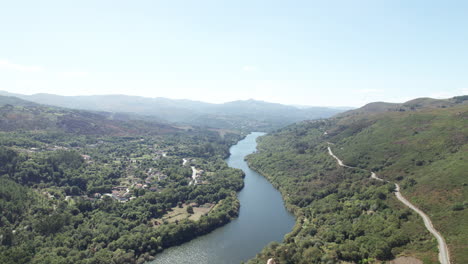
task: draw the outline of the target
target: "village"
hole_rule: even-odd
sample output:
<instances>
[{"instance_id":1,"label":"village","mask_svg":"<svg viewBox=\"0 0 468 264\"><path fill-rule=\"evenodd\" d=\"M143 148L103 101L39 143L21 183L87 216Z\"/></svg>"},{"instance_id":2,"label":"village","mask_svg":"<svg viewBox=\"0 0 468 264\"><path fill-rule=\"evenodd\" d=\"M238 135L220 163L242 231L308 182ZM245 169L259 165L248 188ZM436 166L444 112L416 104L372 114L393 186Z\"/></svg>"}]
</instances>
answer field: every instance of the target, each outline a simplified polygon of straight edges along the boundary
<instances>
[{"instance_id":1,"label":"village","mask_svg":"<svg viewBox=\"0 0 468 264\"><path fill-rule=\"evenodd\" d=\"M77 198L92 201L109 197L117 201L124 203L136 198L136 193L141 193L146 191L155 192L161 192L164 188L164 182L168 180L168 176L159 169L153 168L148 168L145 172L145 177L144 179L131 175L131 170L127 170L127 174L122 180L120 185L113 186L110 191L101 193L97 192L89 195L68 195L64 197L66 201ZM204 170L198 169L194 166L190 166L192 173L188 185L208 184L208 182L203 178ZM69 150L70 148L59 146L49 146L42 148L32 148L26 151L29 153L48 151ZM151 149L152 153L152 159L157 160L163 158L169 158L166 150L157 150ZM80 155L87 164L93 164L94 162L93 158L90 155L82 154ZM138 159L134 158L128 160L134 169L138 167ZM187 167L192 160L189 158L182 158L182 166ZM55 198L55 196L47 192L43 193L49 198ZM117 158L116 161L120 162L124 162L122 158ZM92 148L96 147L96 143L89 146ZM102 142L97 143L102 145Z\"/></svg>"},{"instance_id":2,"label":"village","mask_svg":"<svg viewBox=\"0 0 468 264\"><path fill-rule=\"evenodd\" d=\"M97 166L104 162L109 167L119 167L124 168L121 175L116 179L112 181L116 184L105 191L89 193L85 194L81 193L63 195L51 190L39 190L47 199L54 200L64 199L65 201L74 203L78 200L83 200L93 202L106 199L112 199L121 203L126 203L148 192L162 192L173 180L165 172L165 166L155 166L160 160L163 165L165 161L175 164L179 158L177 155L167 155L172 149L155 146L146 146L146 150L135 153L130 153L130 155L116 156L112 155L103 159L103 156L93 154L101 147L105 147L105 143L102 140L93 144L89 144L84 147L69 147L54 145L47 145L19 150L32 156L36 153L62 151L74 151L78 152L84 162L89 166ZM177 223L184 219L188 219L196 221L202 216L207 214L217 206L213 203L198 204L194 202L179 202L178 205L170 209L165 215L160 218L151 220L154 227L166 223ZM190 177L187 180L187 185L193 187L197 185L209 184L203 169L197 167L196 159L187 157L181 159L180 167L191 169Z\"/></svg>"}]
</instances>

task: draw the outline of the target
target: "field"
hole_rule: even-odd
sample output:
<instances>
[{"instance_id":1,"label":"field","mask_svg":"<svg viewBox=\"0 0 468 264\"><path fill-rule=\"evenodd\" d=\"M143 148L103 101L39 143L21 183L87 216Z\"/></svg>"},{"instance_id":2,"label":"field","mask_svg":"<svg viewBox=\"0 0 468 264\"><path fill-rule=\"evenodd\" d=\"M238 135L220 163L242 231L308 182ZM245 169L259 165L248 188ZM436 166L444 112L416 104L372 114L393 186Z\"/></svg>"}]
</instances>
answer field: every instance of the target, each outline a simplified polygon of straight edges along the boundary
<instances>
[{"instance_id":1,"label":"field","mask_svg":"<svg viewBox=\"0 0 468 264\"><path fill-rule=\"evenodd\" d=\"M189 219L195 221L199 220L202 215L206 215L207 214L213 209L214 205L212 204L206 204L199 207L192 206L193 210L193 214L191 214L187 212L188 204L183 204L182 207L178 207L178 206L171 208L171 210L161 218L156 220L160 224L164 222L172 223L186 219Z\"/></svg>"}]
</instances>

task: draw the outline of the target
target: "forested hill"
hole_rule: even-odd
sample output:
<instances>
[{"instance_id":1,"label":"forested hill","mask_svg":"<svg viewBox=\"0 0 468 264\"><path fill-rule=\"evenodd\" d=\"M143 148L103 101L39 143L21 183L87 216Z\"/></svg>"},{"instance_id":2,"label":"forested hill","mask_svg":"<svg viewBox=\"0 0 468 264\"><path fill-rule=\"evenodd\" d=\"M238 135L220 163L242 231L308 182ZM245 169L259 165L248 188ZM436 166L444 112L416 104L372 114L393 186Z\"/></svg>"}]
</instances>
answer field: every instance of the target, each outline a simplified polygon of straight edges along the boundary
<instances>
[{"instance_id":1,"label":"forested hill","mask_svg":"<svg viewBox=\"0 0 468 264\"><path fill-rule=\"evenodd\" d=\"M30 101L43 104L85 110L127 113L149 116L172 123L180 123L199 126L247 131L269 131L280 128L293 123L307 120L330 117L343 111L343 108L320 107L297 107L254 100L235 101L222 104L214 104L188 100L179 100L163 98L150 98L134 96L118 95L72 96L62 96L50 94L40 94L28 95L16 94L0 91L0 95L13 96Z\"/></svg>"},{"instance_id":2,"label":"forested hill","mask_svg":"<svg viewBox=\"0 0 468 264\"><path fill-rule=\"evenodd\" d=\"M165 123L136 120L131 116L119 115L103 112L93 112L40 105L12 97L0 97L0 264L41 263L103 263L130 264L143 263L155 258L157 254L166 248L180 244L207 233L227 223L238 215L239 203L235 193L243 187L243 171L228 167L224 159L229 153L229 148L241 138L240 134L201 128L179 129Z\"/></svg>"},{"instance_id":3,"label":"forested hill","mask_svg":"<svg viewBox=\"0 0 468 264\"><path fill-rule=\"evenodd\" d=\"M437 263L437 248L435 240L425 229L421 218L397 201L393 194L394 186L370 178L369 170L376 172L380 177L400 185L404 196L429 215L436 228L445 238L450 249L452 263L468 263L468 186L466 154L468 150L468 112L467 95L446 100L418 99L402 104L373 103L326 120L305 122L293 125L261 138L259 142L259 151L248 158L249 164L271 181L282 193L287 205L297 215L297 225L282 244L271 244L251 263L263 263L272 256L282 263L326 263L330 261L349 261L357 263L371 263L377 260L389 260L402 255L415 257L427 263ZM344 168L337 166L336 161L327 154L328 141L333 151L346 164L357 168Z\"/></svg>"},{"instance_id":4,"label":"forested hill","mask_svg":"<svg viewBox=\"0 0 468 264\"><path fill-rule=\"evenodd\" d=\"M123 116L116 118L115 115L107 112L94 112L41 105L14 97L0 96L0 131L15 131L19 130L30 131L50 131L94 135L120 135L157 134L172 133L180 130L166 123L137 120L132 120Z\"/></svg>"}]
</instances>

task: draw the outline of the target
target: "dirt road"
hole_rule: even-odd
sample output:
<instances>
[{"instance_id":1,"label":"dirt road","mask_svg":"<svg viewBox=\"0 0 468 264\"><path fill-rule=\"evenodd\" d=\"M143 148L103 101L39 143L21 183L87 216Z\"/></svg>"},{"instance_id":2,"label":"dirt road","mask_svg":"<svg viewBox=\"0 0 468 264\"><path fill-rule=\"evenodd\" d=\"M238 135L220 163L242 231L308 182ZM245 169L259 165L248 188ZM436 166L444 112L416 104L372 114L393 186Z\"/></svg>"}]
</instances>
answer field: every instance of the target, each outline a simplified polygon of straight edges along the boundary
<instances>
[{"instance_id":1,"label":"dirt road","mask_svg":"<svg viewBox=\"0 0 468 264\"><path fill-rule=\"evenodd\" d=\"M437 239L439 252L439 262L442 264L450 264L450 260L449 251L446 243L444 239L440 233L435 229L429 217L421 210L411 203L401 194L399 185L395 183L395 194L398 200L420 215L423 219L425 226L432 235ZM328 151L329 155L333 157L337 162L339 166L350 168L354 168L346 165L335 155L334 155L330 147L328 147ZM385 181L380 178L373 172L371 172L371 178L376 180Z\"/></svg>"}]
</instances>

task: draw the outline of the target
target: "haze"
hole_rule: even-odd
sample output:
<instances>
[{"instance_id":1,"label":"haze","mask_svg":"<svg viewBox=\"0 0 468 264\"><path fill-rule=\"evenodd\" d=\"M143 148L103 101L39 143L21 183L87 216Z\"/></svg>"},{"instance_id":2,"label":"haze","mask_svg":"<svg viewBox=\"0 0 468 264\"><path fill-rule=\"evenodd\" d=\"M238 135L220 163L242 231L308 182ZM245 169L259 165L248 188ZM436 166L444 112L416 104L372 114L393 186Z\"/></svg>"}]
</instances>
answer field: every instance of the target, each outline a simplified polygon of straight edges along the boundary
<instances>
[{"instance_id":1,"label":"haze","mask_svg":"<svg viewBox=\"0 0 468 264\"><path fill-rule=\"evenodd\" d=\"M445 98L468 93L468 81L468 32L468 4L464 1L204 1L58 1L5 1L0 10L0 88L13 93L49 93L63 95L122 94L152 97L184 98L216 103L250 98L286 104L323 106L359 106L372 101L402 102L411 98L422 97Z\"/></svg>"}]
</instances>

